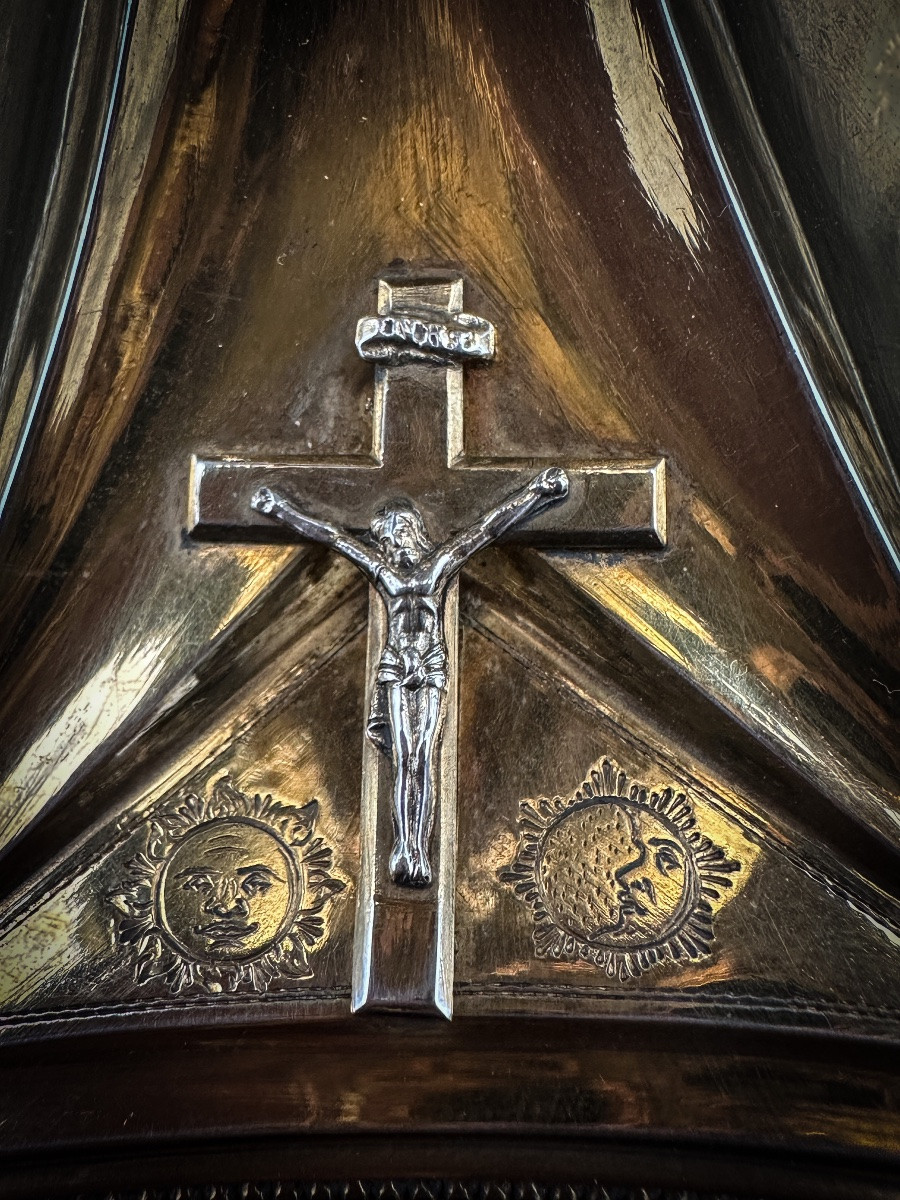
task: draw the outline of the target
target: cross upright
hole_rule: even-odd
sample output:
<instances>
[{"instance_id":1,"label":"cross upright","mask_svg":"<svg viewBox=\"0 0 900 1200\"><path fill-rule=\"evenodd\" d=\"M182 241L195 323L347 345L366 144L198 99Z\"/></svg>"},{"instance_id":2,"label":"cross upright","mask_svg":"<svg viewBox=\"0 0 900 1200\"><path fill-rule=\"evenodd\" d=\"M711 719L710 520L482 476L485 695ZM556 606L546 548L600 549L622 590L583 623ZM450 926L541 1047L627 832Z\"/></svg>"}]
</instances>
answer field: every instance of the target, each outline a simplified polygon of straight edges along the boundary
<instances>
[{"instance_id":1,"label":"cross upright","mask_svg":"<svg viewBox=\"0 0 900 1200\"><path fill-rule=\"evenodd\" d=\"M463 281L457 278L416 284L378 282L378 316L359 320L356 342L360 355L376 363L372 448L368 459L286 457L264 462L232 458L192 460L191 533L200 539L259 540L311 537L332 546L365 570L370 579L367 687L368 729L363 752L361 843L354 952L353 1008L452 1013L456 825L458 570L470 553L499 538L558 548L661 548L665 543L664 460L564 463L535 476L542 459L474 461L466 455L463 432L463 363L494 356L494 329L486 320L463 312ZM425 770L429 800L418 842L426 863L408 858L402 799L397 793L404 737L415 724L430 724L435 762L418 767L420 793ZM418 540L425 565L440 583L436 641L425 653L407 627L424 622L402 599L392 608L389 580L404 576L404 529L414 558ZM390 718L379 703L385 690L392 695ZM431 697L432 715L410 715L413 700L423 714ZM406 496L408 508L382 508ZM436 593L406 588L433 600ZM426 528L438 544L425 542Z\"/></svg>"}]
</instances>

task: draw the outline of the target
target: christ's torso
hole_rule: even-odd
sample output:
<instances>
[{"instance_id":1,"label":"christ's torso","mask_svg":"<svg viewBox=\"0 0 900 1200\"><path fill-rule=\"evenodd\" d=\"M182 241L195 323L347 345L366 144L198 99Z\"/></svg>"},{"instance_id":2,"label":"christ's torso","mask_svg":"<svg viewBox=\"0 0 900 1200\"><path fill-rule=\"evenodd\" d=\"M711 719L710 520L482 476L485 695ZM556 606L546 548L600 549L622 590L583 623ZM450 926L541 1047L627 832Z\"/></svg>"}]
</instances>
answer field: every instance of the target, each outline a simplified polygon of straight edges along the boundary
<instances>
[{"instance_id":1,"label":"christ's torso","mask_svg":"<svg viewBox=\"0 0 900 1200\"><path fill-rule=\"evenodd\" d=\"M385 604L388 618L388 631L379 673L382 682L398 682L415 687L425 685L444 686L447 667L447 652L445 640L443 614L444 595L442 589L436 590L431 580L412 573L408 579L386 572L379 580L378 590Z\"/></svg>"}]
</instances>

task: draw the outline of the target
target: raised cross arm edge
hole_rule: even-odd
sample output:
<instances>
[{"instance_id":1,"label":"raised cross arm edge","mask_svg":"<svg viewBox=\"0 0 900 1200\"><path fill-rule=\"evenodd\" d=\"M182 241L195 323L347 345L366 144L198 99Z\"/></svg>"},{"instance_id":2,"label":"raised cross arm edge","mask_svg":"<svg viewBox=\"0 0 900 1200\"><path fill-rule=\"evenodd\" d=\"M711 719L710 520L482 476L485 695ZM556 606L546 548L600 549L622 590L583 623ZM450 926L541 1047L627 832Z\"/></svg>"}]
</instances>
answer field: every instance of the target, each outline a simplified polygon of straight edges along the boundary
<instances>
[{"instance_id":1,"label":"raised cross arm edge","mask_svg":"<svg viewBox=\"0 0 900 1200\"><path fill-rule=\"evenodd\" d=\"M404 494L418 503L429 527L439 539L471 525L492 502L496 504L530 482L541 468L558 463L538 460L461 464L446 468L432 479L416 479L416 464L410 464L409 476L386 477L382 467L370 461L312 461L299 457L254 461L245 458L195 458L192 462L186 532L195 539L246 542L298 541L301 535L251 508L252 496L262 486L278 491L301 509L359 534L367 528L376 509L394 497ZM666 463L661 459L623 460L604 463L563 462L571 486L567 503L546 508L523 526L505 532L503 539L552 548L614 549L619 548L658 550L666 545Z\"/></svg>"}]
</instances>

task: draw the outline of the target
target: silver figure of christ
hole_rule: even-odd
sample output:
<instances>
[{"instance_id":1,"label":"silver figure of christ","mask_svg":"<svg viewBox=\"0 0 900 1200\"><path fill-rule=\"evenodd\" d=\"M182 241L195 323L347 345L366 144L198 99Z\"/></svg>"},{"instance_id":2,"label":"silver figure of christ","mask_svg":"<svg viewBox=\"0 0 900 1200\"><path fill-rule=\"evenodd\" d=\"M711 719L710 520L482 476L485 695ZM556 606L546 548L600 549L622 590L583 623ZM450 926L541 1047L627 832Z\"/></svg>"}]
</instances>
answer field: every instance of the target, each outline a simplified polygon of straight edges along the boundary
<instances>
[{"instance_id":1,"label":"silver figure of christ","mask_svg":"<svg viewBox=\"0 0 900 1200\"><path fill-rule=\"evenodd\" d=\"M435 772L446 705L449 660L445 629L445 606L449 585L470 557L512 529L568 495L569 481L563 469L552 466L460 533L438 546L430 540L420 511L412 502L396 501L377 511L364 542L333 523L312 517L269 488L258 489L251 502L254 509L288 525L305 538L326 544L362 569L383 602L387 615L387 636L378 663L366 735L393 761L392 805L395 839L389 862L390 876L399 886L428 887L433 879L428 848L435 816Z\"/></svg>"}]
</instances>

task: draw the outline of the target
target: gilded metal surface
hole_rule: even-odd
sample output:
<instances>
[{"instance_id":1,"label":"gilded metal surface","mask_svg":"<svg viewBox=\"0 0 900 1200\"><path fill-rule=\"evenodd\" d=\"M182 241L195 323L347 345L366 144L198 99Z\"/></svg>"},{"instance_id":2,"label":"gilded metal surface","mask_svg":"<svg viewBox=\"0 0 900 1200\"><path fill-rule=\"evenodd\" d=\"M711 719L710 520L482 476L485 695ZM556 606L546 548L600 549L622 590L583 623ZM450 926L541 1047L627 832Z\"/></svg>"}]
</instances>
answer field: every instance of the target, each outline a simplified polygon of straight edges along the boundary
<instances>
[{"instance_id":1,"label":"gilded metal surface","mask_svg":"<svg viewBox=\"0 0 900 1200\"><path fill-rule=\"evenodd\" d=\"M314 798L298 809L267 797L243 795L226 777L216 781L207 800L191 793L153 811L145 850L131 861L121 890L109 898L121 914L117 930L119 942L133 949L135 983L161 978L173 993L196 986L209 992L265 991L273 978L309 979L313 974L308 953L325 935L323 911L345 884L331 874L332 851L315 832L319 804Z\"/></svg>"},{"instance_id":2,"label":"gilded metal surface","mask_svg":"<svg viewBox=\"0 0 900 1200\"><path fill-rule=\"evenodd\" d=\"M248 1128L322 1154L328 1137L456 1137L456 1154L515 1128L539 1156L583 1138L585 1179L610 1139L647 1146L745 1145L795 1161L845 1154L870 1163L897 1148L900 803L897 719L900 592L888 545L893 482L854 358L866 339L848 337L785 194L727 38L703 41L741 119L716 133L692 33L712 29L652 0L286 3L281 0L137 0L100 59L93 102L74 47L67 129L83 126L87 158L58 159L69 209L49 208L8 282L2 455L18 462L0 531L3 594L0 627L0 1154L35 1159L52 1147L109 1157L109 1145L238 1144ZM447 594L448 692L438 777L459 799L433 829L433 888L398 888L389 880L391 771L363 730L389 622L356 569L249 507L263 485L359 537L381 498L405 492L441 542L553 464L571 476L571 497L494 550L473 556ZM290 864L280 841L183 834L142 882L128 883L155 817L191 794L205 802L225 774L241 791L299 809L318 797L317 827L345 889L328 902L306 977L280 968L259 987L242 968L275 950L296 898L285 878L255 897L237 896L239 870ZM678 811L630 801L547 818L554 955L535 954L535 912L500 875L522 858L521 800L564 797L602 755ZM375 279L391 289L464 279L469 322L416 309L390 328L382 311L353 346ZM160 889L152 925L171 960L137 984L138 950L110 896L149 895L172 861L199 890ZM598 878L620 870L616 838L636 848L665 837L672 857L624 879L604 919ZM722 854L702 928L680 924L707 864L683 824ZM454 1010L454 1023L349 1014L352 1005ZM175 859L175 845L220 856L215 879ZM491 363L445 364L461 348L485 355L496 329Z\"/></svg>"},{"instance_id":3,"label":"gilded metal surface","mask_svg":"<svg viewBox=\"0 0 900 1200\"><path fill-rule=\"evenodd\" d=\"M25 458L29 434L48 383L87 244L113 112L120 91L131 23L128 0L78 0L61 11L49 32L30 5L15 0L5 6L0 60L5 89L0 104L0 152L4 160L3 181L0 185L0 219L6 286L0 299L3 344L0 350L0 514L6 507L13 481ZM19 113L11 110L15 89L27 79L33 70L31 101Z\"/></svg>"},{"instance_id":4,"label":"gilded metal surface","mask_svg":"<svg viewBox=\"0 0 900 1200\"><path fill-rule=\"evenodd\" d=\"M702 6L675 6L709 112L754 225L761 225L780 252L772 257L779 288L808 349L828 375L821 399L845 437L872 503L881 510L888 537L897 545L900 534L898 474L900 470L900 413L895 399L900 388L900 346L893 335L900 298L900 258L894 234L900 217L900 88L900 49L894 0L764 2L748 18L740 3L723 3L717 17L710 7L699 23ZM826 343L832 367L816 349L817 341ZM771 54L773 44L784 52Z\"/></svg>"},{"instance_id":5,"label":"gilded metal surface","mask_svg":"<svg viewBox=\"0 0 900 1200\"><path fill-rule=\"evenodd\" d=\"M731 876L740 870L740 863L729 859L697 829L692 807L683 793L647 791L606 758L593 767L584 783L570 796L522 802L519 819L519 849L513 865L499 875L533 911L535 953L542 958L593 962L614 979L634 978L660 961L697 960L708 954L713 940L713 906L733 884Z\"/></svg>"},{"instance_id":6,"label":"gilded metal surface","mask_svg":"<svg viewBox=\"0 0 900 1200\"><path fill-rule=\"evenodd\" d=\"M895 411L900 359L882 325L892 321L897 272L885 248L892 239L900 209L896 193L887 182L900 159L900 145L891 100L893 13L877 13L878 4L858 5L848 14L843 3L816 5L818 22L804 14L805 3L758 5L746 58L757 73L753 98L732 37L744 25L739 9L727 0L720 7L701 0L664 0L663 7L683 69L736 217L821 418L895 570L900 572L900 438ZM860 106L857 89L879 96L876 110L860 121L844 116L844 106L818 96L835 90L836 65L830 51L839 42L841 55L857 57L880 24L883 41L869 46L881 59L880 80L859 72L845 82L850 109ZM824 162L842 157L835 184ZM868 163L861 163L854 144L869 142ZM771 129L784 151L776 158L766 134ZM798 47L772 59L771 45ZM828 28L845 22L846 35L836 39ZM794 118L787 124L778 119L786 109Z\"/></svg>"}]
</instances>

